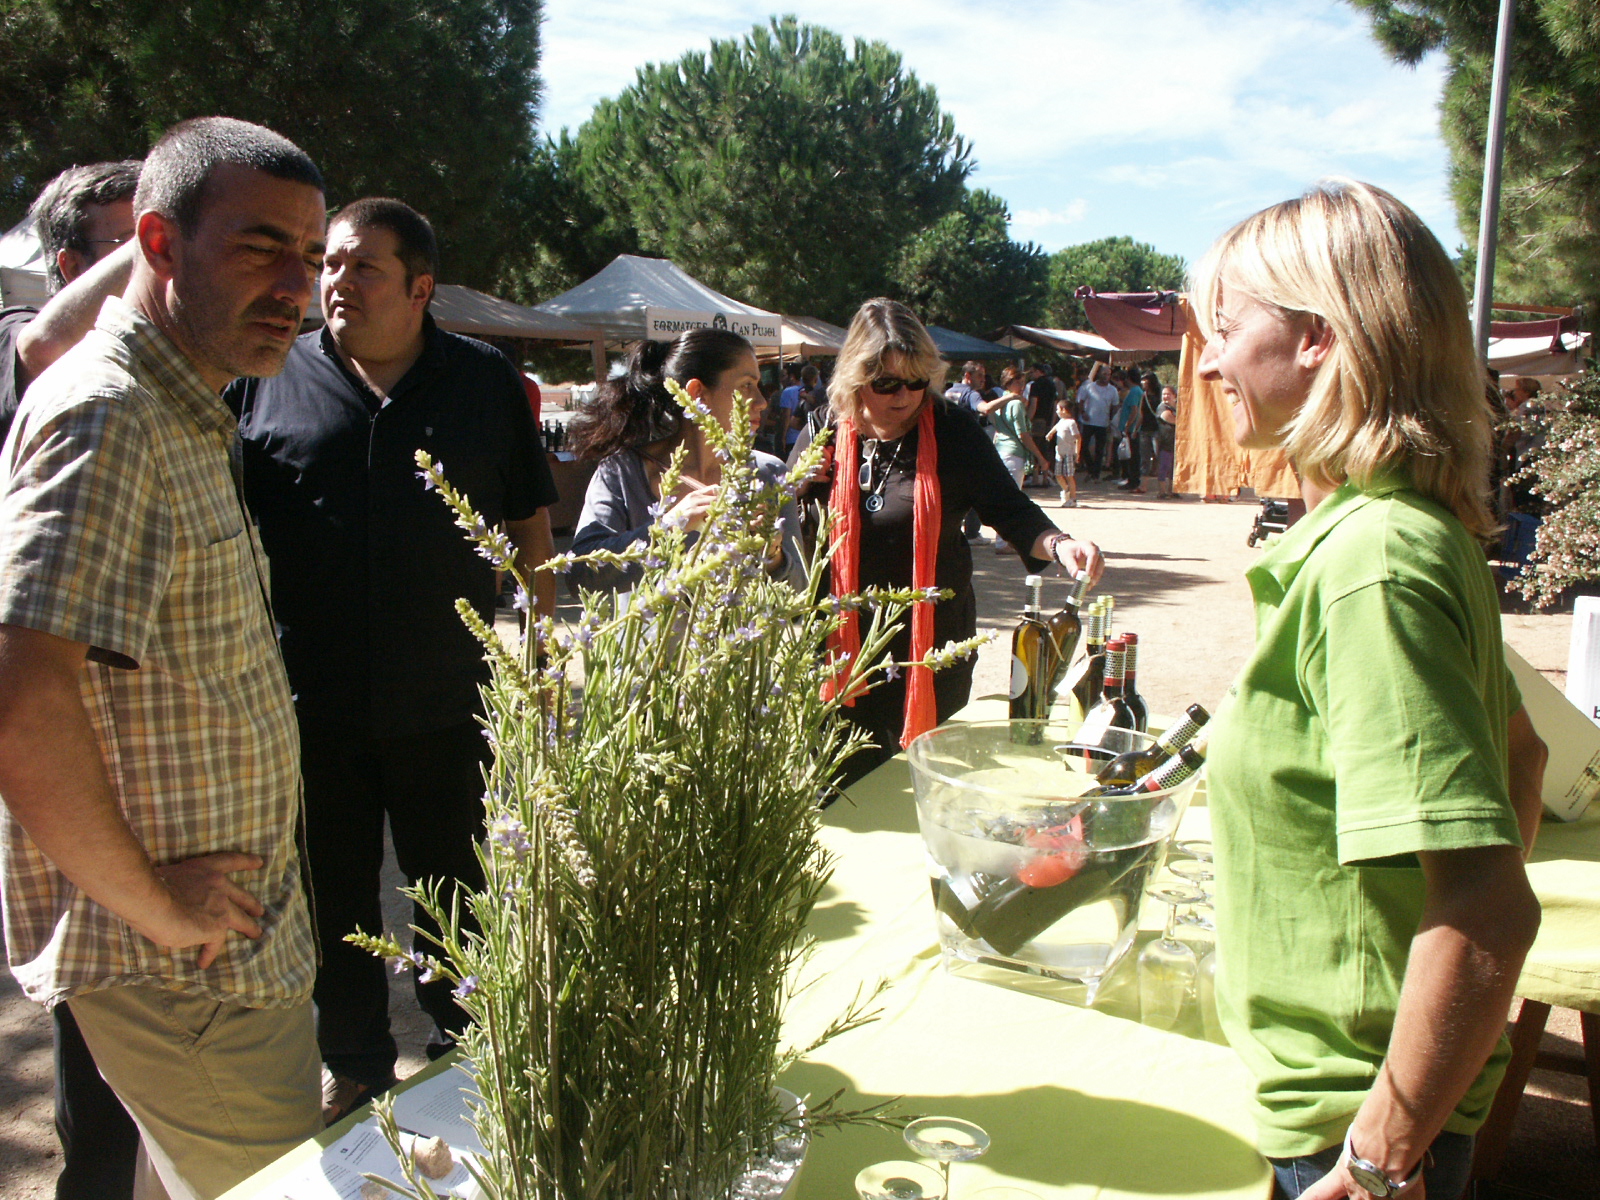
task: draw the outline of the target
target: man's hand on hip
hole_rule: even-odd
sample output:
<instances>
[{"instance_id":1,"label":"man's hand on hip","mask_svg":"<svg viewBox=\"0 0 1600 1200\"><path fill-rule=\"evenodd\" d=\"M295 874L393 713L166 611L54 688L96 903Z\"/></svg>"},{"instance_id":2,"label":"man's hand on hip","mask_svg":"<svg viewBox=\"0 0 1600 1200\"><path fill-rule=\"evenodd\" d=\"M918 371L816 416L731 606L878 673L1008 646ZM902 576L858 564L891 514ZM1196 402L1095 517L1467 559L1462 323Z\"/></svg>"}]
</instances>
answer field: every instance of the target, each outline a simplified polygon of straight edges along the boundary
<instances>
[{"instance_id":1,"label":"man's hand on hip","mask_svg":"<svg viewBox=\"0 0 1600 1200\"><path fill-rule=\"evenodd\" d=\"M223 851L154 868L174 899L171 912L151 921L138 931L157 944L171 949L202 945L197 965L203 970L211 965L223 949L229 930L253 939L261 936L263 931L258 920L266 910L257 898L228 879L229 872L260 869L264 861L256 855Z\"/></svg>"}]
</instances>

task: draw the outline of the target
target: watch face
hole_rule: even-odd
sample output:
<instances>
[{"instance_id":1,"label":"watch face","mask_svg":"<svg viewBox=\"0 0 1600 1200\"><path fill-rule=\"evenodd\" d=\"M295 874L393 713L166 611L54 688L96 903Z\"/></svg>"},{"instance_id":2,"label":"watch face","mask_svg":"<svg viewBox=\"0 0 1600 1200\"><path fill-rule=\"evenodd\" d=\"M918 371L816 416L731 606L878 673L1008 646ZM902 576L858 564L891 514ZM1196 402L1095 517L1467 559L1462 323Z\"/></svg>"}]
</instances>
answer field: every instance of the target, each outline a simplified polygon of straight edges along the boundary
<instances>
[{"instance_id":1,"label":"watch face","mask_svg":"<svg viewBox=\"0 0 1600 1200\"><path fill-rule=\"evenodd\" d=\"M1351 1158L1347 1164L1351 1175L1355 1182L1374 1197L1390 1197L1393 1190L1387 1178L1360 1160Z\"/></svg>"}]
</instances>

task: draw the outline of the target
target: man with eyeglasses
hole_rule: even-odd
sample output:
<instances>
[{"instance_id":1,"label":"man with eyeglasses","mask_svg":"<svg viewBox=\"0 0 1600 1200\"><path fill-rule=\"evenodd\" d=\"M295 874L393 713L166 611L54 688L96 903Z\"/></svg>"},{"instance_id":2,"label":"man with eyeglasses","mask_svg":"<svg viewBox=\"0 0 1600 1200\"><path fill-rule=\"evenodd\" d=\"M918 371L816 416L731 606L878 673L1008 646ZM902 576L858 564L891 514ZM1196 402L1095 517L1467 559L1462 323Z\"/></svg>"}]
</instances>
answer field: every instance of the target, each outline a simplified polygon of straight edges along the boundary
<instances>
[{"instance_id":1,"label":"man with eyeglasses","mask_svg":"<svg viewBox=\"0 0 1600 1200\"><path fill-rule=\"evenodd\" d=\"M48 292L53 297L43 310L19 306L0 311L0 444L4 441L28 383L90 330L106 296L124 291L132 253L114 253L133 236L133 199L141 164L133 160L72 167L56 176L42 191L30 211L42 247ZM55 1065L55 1124L62 1147L62 1170L56 1188L56 1200L114 1200L131 1196L139 1139L136 1126L98 1071L67 1004L58 1004L51 1010Z\"/></svg>"},{"instance_id":2,"label":"man with eyeglasses","mask_svg":"<svg viewBox=\"0 0 1600 1200\"><path fill-rule=\"evenodd\" d=\"M42 247L48 292L55 299L42 311L26 305L0 310L0 442L4 441L26 386L91 328L106 295L121 293L127 282L130 257L126 254L67 295L63 291L133 237L132 201L141 165L135 160L71 167L54 178L41 192L30 211Z\"/></svg>"}]
</instances>

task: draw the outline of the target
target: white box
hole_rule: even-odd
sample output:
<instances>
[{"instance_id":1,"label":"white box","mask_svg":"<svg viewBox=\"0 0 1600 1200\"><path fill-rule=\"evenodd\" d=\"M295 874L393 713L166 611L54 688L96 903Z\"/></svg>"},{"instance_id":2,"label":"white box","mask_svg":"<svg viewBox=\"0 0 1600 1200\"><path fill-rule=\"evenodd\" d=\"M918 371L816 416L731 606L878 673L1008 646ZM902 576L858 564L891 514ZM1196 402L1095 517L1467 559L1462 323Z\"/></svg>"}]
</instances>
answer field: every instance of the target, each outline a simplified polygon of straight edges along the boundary
<instances>
[{"instance_id":1,"label":"white box","mask_svg":"<svg viewBox=\"0 0 1600 1200\"><path fill-rule=\"evenodd\" d=\"M1600 790L1600 729L1562 695L1560 691L1507 644L1503 649L1508 667L1512 670L1534 728L1547 745L1549 756L1545 772L1542 797L1546 811L1565 822L1579 819Z\"/></svg>"},{"instance_id":2,"label":"white box","mask_svg":"<svg viewBox=\"0 0 1600 1200\"><path fill-rule=\"evenodd\" d=\"M1566 697L1595 724L1600 725L1600 597L1581 597L1576 600L1572 626L1566 689Z\"/></svg>"}]
</instances>

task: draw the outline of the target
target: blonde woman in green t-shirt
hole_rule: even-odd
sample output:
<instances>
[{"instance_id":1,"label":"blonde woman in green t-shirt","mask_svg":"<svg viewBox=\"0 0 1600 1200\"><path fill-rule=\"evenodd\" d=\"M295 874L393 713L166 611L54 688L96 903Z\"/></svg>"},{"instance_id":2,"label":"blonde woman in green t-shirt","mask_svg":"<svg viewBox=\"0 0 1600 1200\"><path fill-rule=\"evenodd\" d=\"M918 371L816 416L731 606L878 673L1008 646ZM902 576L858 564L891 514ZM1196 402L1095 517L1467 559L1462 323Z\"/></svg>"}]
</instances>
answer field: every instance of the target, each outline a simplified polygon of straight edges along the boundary
<instances>
[{"instance_id":1,"label":"blonde woman in green t-shirt","mask_svg":"<svg viewBox=\"0 0 1600 1200\"><path fill-rule=\"evenodd\" d=\"M1197 270L1190 290L1207 343L1198 368L1228 399L1240 447L1285 449L1300 478L1308 512L1248 573L1257 611L1257 646L1212 726L1209 791L1217 858L1218 1006L1226 1036L1256 1076L1261 1148L1273 1160L1280 1196L1320 1199L1406 1194L1453 1200L1466 1186L1473 1142L1505 1067L1504 1023L1519 970L1540 918L1522 863L1537 827L1544 754L1504 663L1497 592L1480 544L1495 531L1488 503L1489 415L1461 286L1443 248L1415 215L1387 192L1356 182L1330 182L1249 218L1223 236Z\"/></svg>"}]
</instances>

